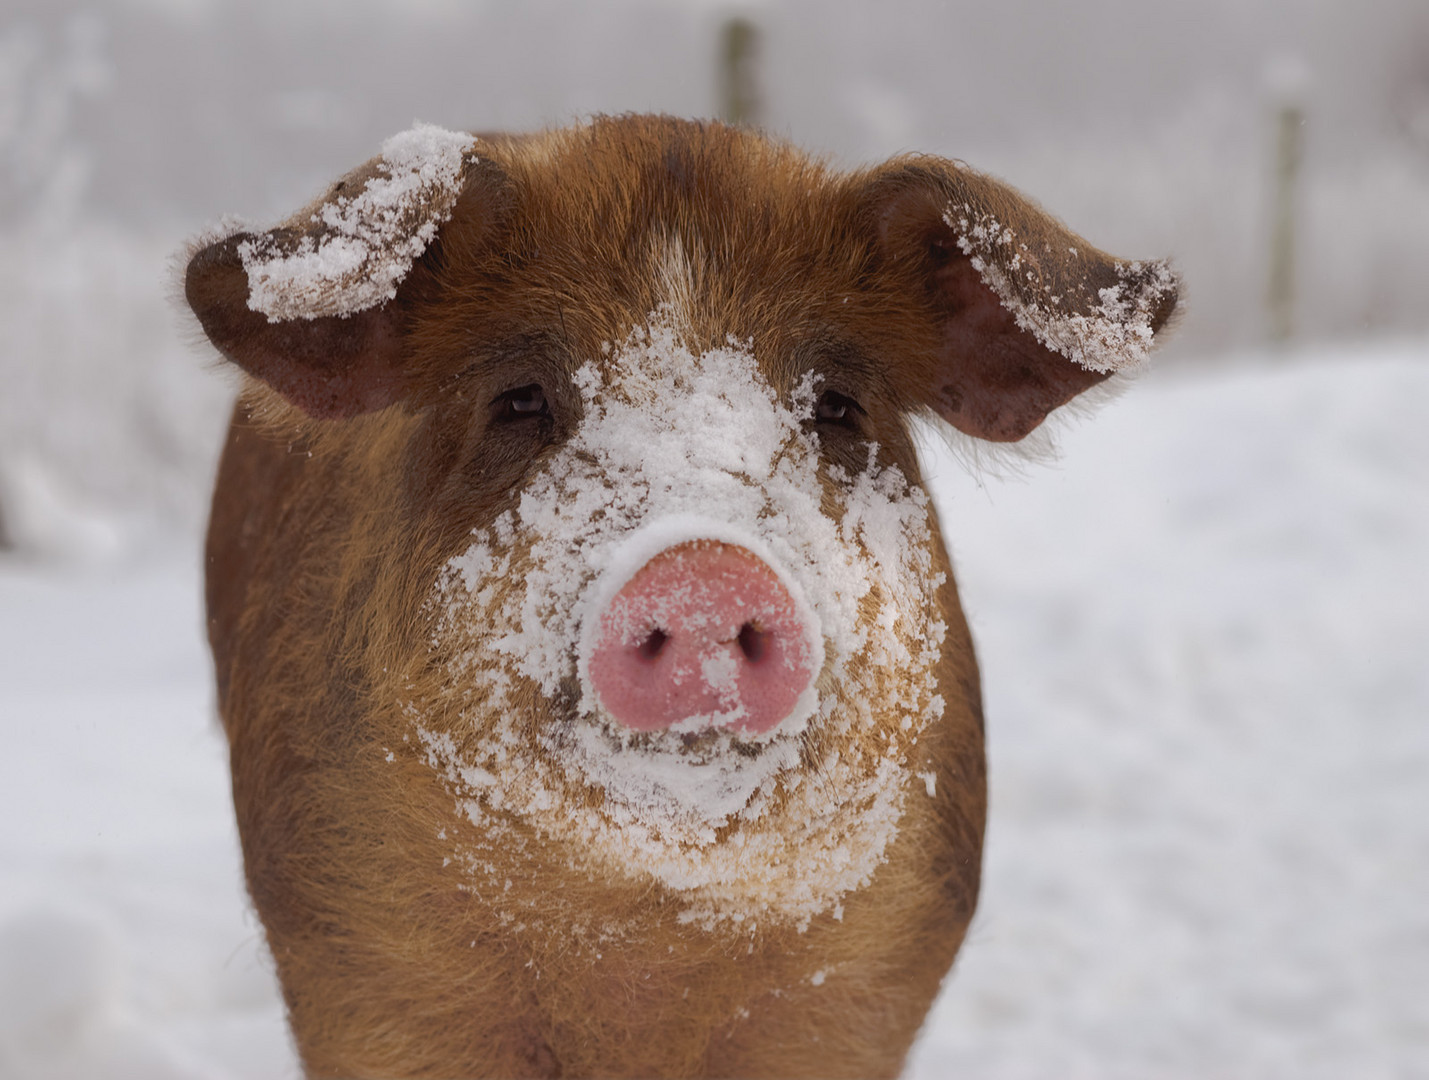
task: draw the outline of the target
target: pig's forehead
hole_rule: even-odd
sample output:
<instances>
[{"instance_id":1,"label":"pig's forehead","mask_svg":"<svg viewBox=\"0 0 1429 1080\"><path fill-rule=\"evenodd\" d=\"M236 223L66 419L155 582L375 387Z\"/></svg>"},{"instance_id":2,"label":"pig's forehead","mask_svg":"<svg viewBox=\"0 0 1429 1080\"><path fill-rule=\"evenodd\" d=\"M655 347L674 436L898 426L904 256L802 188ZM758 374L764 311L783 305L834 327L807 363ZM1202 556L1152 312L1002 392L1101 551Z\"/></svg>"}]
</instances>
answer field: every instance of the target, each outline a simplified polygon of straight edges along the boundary
<instances>
[{"instance_id":1,"label":"pig's forehead","mask_svg":"<svg viewBox=\"0 0 1429 1080\"><path fill-rule=\"evenodd\" d=\"M513 144L503 152L524 226L544 239L572 245L593 256L624 261L640 253L630 248L646 237L675 234L702 241L713 255L738 254L743 261L780 252L792 256L800 246L825 250L845 224L834 220L849 202L842 176L794 149L734 129L666 119L641 117L599 122L586 127Z\"/></svg>"},{"instance_id":2,"label":"pig's forehead","mask_svg":"<svg viewBox=\"0 0 1429 1080\"><path fill-rule=\"evenodd\" d=\"M851 291L866 293L873 243L859 223L857 201L847 179L795 151L728 128L649 118L597 121L586 128L498 150L509 178L508 242L516 247L515 271L534 293L549 292L564 321L564 330L598 342L618 342L653 311L669 308L695 348L724 345L729 336L767 345L770 338L829 333Z\"/></svg>"}]
</instances>

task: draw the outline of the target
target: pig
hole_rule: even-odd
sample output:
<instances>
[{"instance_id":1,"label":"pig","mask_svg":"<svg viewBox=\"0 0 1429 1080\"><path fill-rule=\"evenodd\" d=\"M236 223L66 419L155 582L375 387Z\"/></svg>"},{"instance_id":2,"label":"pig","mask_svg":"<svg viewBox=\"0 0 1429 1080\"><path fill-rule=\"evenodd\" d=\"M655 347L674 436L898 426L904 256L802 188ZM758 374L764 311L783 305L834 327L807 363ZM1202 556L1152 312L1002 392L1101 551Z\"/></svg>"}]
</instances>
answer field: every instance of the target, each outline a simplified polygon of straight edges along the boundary
<instances>
[{"instance_id":1,"label":"pig","mask_svg":"<svg viewBox=\"0 0 1429 1080\"><path fill-rule=\"evenodd\" d=\"M986 803L979 673L942 536L920 473L912 421L924 416L988 444L1022 441L1054 408L1144 361L1177 306L1178 277L1165 261L1124 262L1101 252L1004 184L949 159L911 155L847 174L747 129L649 116L619 116L528 136L470 135L418 124L284 223L263 231L228 222L191 247L184 295L211 343L244 379L219 466L206 549L208 626L248 888L269 942L304 1070L319 1077L894 1077L963 939L977 900Z\"/></svg>"}]
</instances>

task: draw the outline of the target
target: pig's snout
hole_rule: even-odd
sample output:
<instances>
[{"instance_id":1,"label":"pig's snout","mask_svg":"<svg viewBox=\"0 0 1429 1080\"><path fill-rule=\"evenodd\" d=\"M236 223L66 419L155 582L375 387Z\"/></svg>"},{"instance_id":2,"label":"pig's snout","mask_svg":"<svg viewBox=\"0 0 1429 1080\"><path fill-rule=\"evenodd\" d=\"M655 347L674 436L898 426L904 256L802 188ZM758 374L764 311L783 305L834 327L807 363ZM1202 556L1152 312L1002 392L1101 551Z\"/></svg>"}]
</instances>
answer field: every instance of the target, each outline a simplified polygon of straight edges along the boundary
<instances>
[{"instance_id":1,"label":"pig's snout","mask_svg":"<svg viewBox=\"0 0 1429 1080\"><path fill-rule=\"evenodd\" d=\"M769 731L796 711L812 711L813 682L819 670L821 639L811 613L794 596L771 567L748 549L720 541L694 540L664 549L643 565L596 614L597 623L588 665L589 680L604 711L625 727L644 732L676 728L692 731L721 727L757 734Z\"/></svg>"}]
</instances>

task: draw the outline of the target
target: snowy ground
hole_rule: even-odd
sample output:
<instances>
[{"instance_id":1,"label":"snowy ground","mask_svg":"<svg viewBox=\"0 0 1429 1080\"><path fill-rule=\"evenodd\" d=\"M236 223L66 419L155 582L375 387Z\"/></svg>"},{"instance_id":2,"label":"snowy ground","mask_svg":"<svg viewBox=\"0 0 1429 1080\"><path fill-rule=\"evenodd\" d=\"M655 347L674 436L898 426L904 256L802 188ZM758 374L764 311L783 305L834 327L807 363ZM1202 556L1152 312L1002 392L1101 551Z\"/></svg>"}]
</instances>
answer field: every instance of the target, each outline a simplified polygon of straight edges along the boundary
<instances>
[{"instance_id":1,"label":"snowy ground","mask_svg":"<svg viewBox=\"0 0 1429 1080\"><path fill-rule=\"evenodd\" d=\"M981 914L912 1066L914 1077L1429 1077L1429 424L1429 345L1392 352L1337 354L1192 380L1149 381L1064 440L1060 467L980 494L963 481L937 485L982 662L989 726L991 809Z\"/></svg>"},{"instance_id":2,"label":"snowy ground","mask_svg":"<svg viewBox=\"0 0 1429 1080\"><path fill-rule=\"evenodd\" d=\"M1063 438L1060 462L1013 481L973 480L939 448L932 452L937 493L982 657L988 707L992 797L983 904L969 942L908 1069L911 1077L1429 1077L1429 569L1429 343L1253 363L1191 377L1151 379ZM268 963L242 897L221 742L213 723L193 557L85 568L0 561L0 976L0 1077L278 1078L295 1072Z\"/></svg>"}]
</instances>

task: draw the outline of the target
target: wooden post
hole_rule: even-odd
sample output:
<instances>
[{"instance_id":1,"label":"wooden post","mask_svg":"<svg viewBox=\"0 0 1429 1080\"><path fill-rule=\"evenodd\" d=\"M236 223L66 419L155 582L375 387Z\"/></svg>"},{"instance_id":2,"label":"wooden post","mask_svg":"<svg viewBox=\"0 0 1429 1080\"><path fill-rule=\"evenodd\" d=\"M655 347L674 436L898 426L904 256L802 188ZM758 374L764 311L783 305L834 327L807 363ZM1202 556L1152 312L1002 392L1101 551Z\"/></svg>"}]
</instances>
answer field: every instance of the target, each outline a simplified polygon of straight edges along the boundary
<instances>
[{"instance_id":1,"label":"wooden post","mask_svg":"<svg viewBox=\"0 0 1429 1080\"><path fill-rule=\"evenodd\" d=\"M1297 212L1296 207L1300 173L1303 159L1304 99L1308 75L1302 62L1292 58L1281 58L1268 73L1269 90L1275 109L1275 151L1267 298L1270 337L1273 343L1284 344L1293 337L1295 330L1296 282L1295 273Z\"/></svg>"},{"instance_id":2,"label":"wooden post","mask_svg":"<svg viewBox=\"0 0 1429 1080\"><path fill-rule=\"evenodd\" d=\"M759 34L756 24L745 18L736 16L727 20L721 30L719 70L720 117L729 124L756 127L760 121L761 102L758 88L757 69Z\"/></svg>"},{"instance_id":3,"label":"wooden post","mask_svg":"<svg viewBox=\"0 0 1429 1080\"><path fill-rule=\"evenodd\" d=\"M1275 184L1268 295L1272 340L1279 343L1287 342L1294 334L1295 281L1295 207L1299 173L1302 160L1302 131L1305 114L1300 106L1287 103L1279 108L1277 118Z\"/></svg>"}]
</instances>

